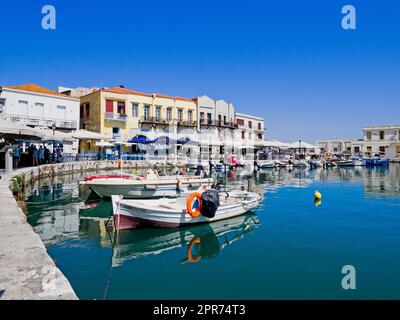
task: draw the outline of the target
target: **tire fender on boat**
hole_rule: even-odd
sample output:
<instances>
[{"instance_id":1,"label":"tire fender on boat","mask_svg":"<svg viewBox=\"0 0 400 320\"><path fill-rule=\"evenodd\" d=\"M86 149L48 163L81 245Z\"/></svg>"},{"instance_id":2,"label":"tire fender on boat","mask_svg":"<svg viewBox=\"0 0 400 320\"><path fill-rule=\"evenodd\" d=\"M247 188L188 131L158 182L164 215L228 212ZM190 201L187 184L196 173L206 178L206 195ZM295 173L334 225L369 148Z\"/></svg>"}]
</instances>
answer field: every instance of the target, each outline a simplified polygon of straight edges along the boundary
<instances>
[{"instance_id":1,"label":"tire fender on boat","mask_svg":"<svg viewBox=\"0 0 400 320\"><path fill-rule=\"evenodd\" d=\"M202 197L200 193L198 192L194 192L188 196L186 203L186 208L191 217L194 218L201 216L201 207ZM192 207L192 203L194 199L197 199L199 203L198 207L193 209Z\"/></svg>"},{"instance_id":2,"label":"tire fender on boat","mask_svg":"<svg viewBox=\"0 0 400 320\"><path fill-rule=\"evenodd\" d=\"M187 253L187 257L189 262L191 263L195 263L201 260L201 256L199 255L197 255L193 256L192 253L193 246L196 244L200 244L201 240L200 241L200 237L194 237L190 242L188 246Z\"/></svg>"}]
</instances>

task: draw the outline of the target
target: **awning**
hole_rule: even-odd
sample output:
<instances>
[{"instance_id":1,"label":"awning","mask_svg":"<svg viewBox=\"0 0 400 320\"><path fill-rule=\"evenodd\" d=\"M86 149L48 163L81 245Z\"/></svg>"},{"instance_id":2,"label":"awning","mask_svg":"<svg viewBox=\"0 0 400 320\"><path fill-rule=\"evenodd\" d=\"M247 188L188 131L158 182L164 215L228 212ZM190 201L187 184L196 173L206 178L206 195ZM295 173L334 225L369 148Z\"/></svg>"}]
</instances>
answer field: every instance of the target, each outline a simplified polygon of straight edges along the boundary
<instances>
[{"instance_id":1,"label":"awning","mask_svg":"<svg viewBox=\"0 0 400 320\"><path fill-rule=\"evenodd\" d=\"M42 141L49 142L57 141L58 142L73 142L74 139L68 134L60 131L53 130L47 127L37 127L34 129L36 129L43 133Z\"/></svg>"},{"instance_id":2,"label":"awning","mask_svg":"<svg viewBox=\"0 0 400 320\"><path fill-rule=\"evenodd\" d=\"M288 147L291 149L314 149L318 148L316 146L300 140L295 142L294 142Z\"/></svg>"},{"instance_id":3,"label":"awning","mask_svg":"<svg viewBox=\"0 0 400 320\"><path fill-rule=\"evenodd\" d=\"M17 139L21 140L28 139L40 139L44 137L44 134L40 131L35 128L32 128L15 122L11 122L1 119L0 120L0 137L7 139Z\"/></svg>"}]
</instances>

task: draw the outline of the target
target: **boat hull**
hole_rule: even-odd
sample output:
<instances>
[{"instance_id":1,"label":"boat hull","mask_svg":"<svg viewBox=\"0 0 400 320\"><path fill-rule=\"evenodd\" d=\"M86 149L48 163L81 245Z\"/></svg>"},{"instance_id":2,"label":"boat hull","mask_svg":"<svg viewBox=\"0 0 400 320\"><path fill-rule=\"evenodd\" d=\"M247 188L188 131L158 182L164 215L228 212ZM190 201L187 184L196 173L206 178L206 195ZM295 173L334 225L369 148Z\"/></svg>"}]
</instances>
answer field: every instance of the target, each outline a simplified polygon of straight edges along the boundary
<instances>
[{"instance_id":1,"label":"boat hull","mask_svg":"<svg viewBox=\"0 0 400 320\"><path fill-rule=\"evenodd\" d=\"M122 230L146 227L173 228L212 222L227 219L241 215L256 208L259 204L260 198L256 198L233 205L220 206L213 218L209 218L202 216L193 218L187 213L185 209L167 209L159 210L155 208L151 208L151 205L144 207L134 203L135 200L125 201L116 196L112 196L115 229Z\"/></svg>"},{"instance_id":2,"label":"boat hull","mask_svg":"<svg viewBox=\"0 0 400 320\"><path fill-rule=\"evenodd\" d=\"M111 198L112 195L121 195L125 198L133 199L146 198L155 198L170 197L174 198L180 196L181 193L185 193L197 191L201 187L209 188L213 183L213 179L199 179L198 181L194 180L191 182L178 182L178 180L169 182L163 181L149 181L145 182L125 180L117 180L107 179L103 181L96 180L85 183L101 198Z\"/></svg>"}]
</instances>

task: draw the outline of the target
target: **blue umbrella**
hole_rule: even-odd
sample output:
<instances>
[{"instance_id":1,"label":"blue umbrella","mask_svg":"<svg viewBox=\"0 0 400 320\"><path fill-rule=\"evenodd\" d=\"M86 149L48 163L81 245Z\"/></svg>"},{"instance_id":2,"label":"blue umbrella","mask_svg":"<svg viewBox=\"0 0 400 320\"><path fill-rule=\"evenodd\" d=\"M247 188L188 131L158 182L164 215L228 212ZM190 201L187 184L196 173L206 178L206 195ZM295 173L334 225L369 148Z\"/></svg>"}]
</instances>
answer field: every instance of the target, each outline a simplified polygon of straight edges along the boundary
<instances>
[{"instance_id":1,"label":"blue umbrella","mask_svg":"<svg viewBox=\"0 0 400 320\"><path fill-rule=\"evenodd\" d=\"M146 137L142 136L138 137L134 137L127 142L131 143L148 144L153 143L157 141L157 139L151 140Z\"/></svg>"}]
</instances>

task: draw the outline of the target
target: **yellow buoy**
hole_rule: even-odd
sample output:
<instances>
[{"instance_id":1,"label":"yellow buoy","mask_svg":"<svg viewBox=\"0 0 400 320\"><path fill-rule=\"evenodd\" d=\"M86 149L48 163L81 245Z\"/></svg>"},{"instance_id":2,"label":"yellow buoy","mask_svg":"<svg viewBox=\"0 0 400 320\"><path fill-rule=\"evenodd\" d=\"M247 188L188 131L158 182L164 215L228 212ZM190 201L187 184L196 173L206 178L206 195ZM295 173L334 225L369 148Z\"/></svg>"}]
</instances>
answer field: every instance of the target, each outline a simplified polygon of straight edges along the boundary
<instances>
[{"instance_id":1,"label":"yellow buoy","mask_svg":"<svg viewBox=\"0 0 400 320\"><path fill-rule=\"evenodd\" d=\"M319 191L315 191L314 196L315 199L317 200L321 200L322 198L322 196L320 192Z\"/></svg>"},{"instance_id":2,"label":"yellow buoy","mask_svg":"<svg viewBox=\"0 0 400 320\"><path fill-rule=\"evenodd\" d=\"M317 207L321 205L322 204L322 200L320 199L316 199L315 197L314 202L315 207Z\"/></svg>"}]
</instances>

